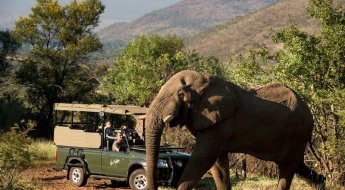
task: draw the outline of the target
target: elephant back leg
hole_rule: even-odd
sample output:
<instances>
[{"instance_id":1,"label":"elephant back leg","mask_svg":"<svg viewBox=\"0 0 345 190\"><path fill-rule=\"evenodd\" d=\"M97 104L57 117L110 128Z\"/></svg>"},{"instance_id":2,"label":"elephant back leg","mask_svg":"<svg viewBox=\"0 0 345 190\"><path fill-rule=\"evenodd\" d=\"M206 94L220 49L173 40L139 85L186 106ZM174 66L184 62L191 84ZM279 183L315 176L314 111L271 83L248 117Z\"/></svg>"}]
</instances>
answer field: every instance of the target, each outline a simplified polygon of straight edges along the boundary
<instances>
[{"instance_id":1,"label":"elephant back leg","mask_svg":"<svg viewBox=\"0 0 345 190\"><path fill-rule=\"evenodd\" d=\"M300 177L301 177L309 184L317 187L318 189L323 190L325 189L325 182L326 178L322 175L319 174L304 164L306 163L301 163L296 172Z\"/></svg>"},{"instance_id":2,"label":"elephant back leg","mask_svg":"<svg viewBox=\"0 0 345 190\"><path fill-rule=\"evenodd\" d=\"M228 152L221 154L211 169L212 175L216 184L217 190L226 190L231 189L230 177L229 172L229 165Z\"/></svg>"},{"instance_id":3,"label":"elephant back leg","mask_svg":"<svg viewBox=\"0 0 345 190\"><path fill-rule=\"evenodd\" d=\"M278 164L279 172L279 178L277 190L286 190L290 189L290 187L293 177L301 163L303 163L304 157L304 147L302 146L292 146L284 150L286 156L285 159L277 163Z\"/></svg>"},{"instance_id":4,"label":"elephant back leg","mask_svg":"<svg viewBox=\"0 0 345 190\"><path fill-rule=\"evenodd\" d=\"M279 179L278 183L277 190L286 190L290 189L291 183L295 173L300 163L303 163L303 151L298 151L300 150L296 148L296 150L294 154L293 155L291 150L286 152L290 152L289 156L286 157L285 160L277 163L278 164L279 172Z\"/></svg>"}]
</instances>

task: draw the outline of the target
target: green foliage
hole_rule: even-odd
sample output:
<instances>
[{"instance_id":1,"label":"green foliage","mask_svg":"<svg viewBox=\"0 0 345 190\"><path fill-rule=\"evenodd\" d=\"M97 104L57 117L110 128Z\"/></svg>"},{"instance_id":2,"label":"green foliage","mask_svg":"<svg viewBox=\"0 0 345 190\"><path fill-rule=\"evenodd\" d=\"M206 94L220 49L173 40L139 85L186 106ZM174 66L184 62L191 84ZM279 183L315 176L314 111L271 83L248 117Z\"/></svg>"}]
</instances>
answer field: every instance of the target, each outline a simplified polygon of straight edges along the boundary
<instances>
[{"instance_id":1,"label":"green foliage","mask_svg":"<svg viewBox=\"0 0 345 190\"><path fill-rule=\"evenodd\" d=\"M0 31L0 84L4 83L3 78L8 70L8 69L10 66L7 60L6 61L6 57L15 53L19 46L19 45L16 40L12 37L9 31Z\"/></svg>"},{"instance_id":2,"label":"green foliage","mask_svg":"<svg viewBox=\"0 0 345 190\"><path fill-rule=\"evenodd\" d=\"M31 143L31 139L27 137L26 133L29 131L27 130L21 133L16 132L13 128L11 131L6 133L0 132L0 150L1 148L0 155L0 189L28 189L26 185L21 183L20 177L18 176L21 171L27 168L31 165L31 155L29 149Z\"/></svg>"},{"instance_id":3,"label":"green foliage","mask_svg":"<svg viewBox=\"0 0 345 190\"><path fill-rule=\"evenodd\" d=\"M263 47L257 51L251 51L247 57L240 55L237 57L235 61L230 61L228 65L228 69L227 73L229 74L228 78L233 82L247 89L259 84L266 84L272 80L272 76L269 75L269 71L266 67L268 63L268 51L266 47Z\"/></svg>"},{"instance_id":4,"label":"green foliage","mask_svg":"<svg viewBox=\"0 0 345 190\"><path fill-rule=\"evenodd\" d=\"M24 113L22 107L22 101L19 100L18 96L18 91L13 86L13 67L11 66L9 57L13 56L16 52L19 47L19 45L13 37L9 31L0 31L0 130L6 130L16 122L20 120Z\"/></svg>"},{"instance_id":5,"label":"green foliage","mask_svg":"<svg viewBox=\"0 0 345 190\"><path fill-rule=\"evenodd\" d=\"M174 128L165 128L163 133L163 137L161 140L162 142L160 143L167 143L170 145L177 147L183 147L185 152L191 153L195 144L195 138L189 131L186 127L178 128L180 127L176 127Z\"/></svg>"},{"instance_id":6,"label":"green foliage","mask_svg":"<svg viewBox=\"0 0 345 190\"><path fill-rule=\"evenodd\" d=\"M8 88L8 86L5 87L1 88L0 89L0 130L2 130L7 131L14 123L18 123L25 115L25 108L23 107L23 103L21 99L18 96L18 91L14 89Z\"/></svg>"},{"instance_id":7,"label":"green foliage","mask_svg":"<svg viewBox=\"0 0 345 190\"><path fill-rule=\"evenodd\" d=\"M201 56L195 52L191 52L189 53L185 53L184 56L185 56L183 59L184 69L188 69L197 71L203 73L208 74L219 77L220 78L226 78L227 74L227 72L226 67L222 64L220 62L217 58L212 56L208 57Z\"/></svg>"},{"instance_id":8,"label":"green foliage","mask_svg":"<svg viewBox=\"0 0 345 190\"><path fill-rule=\"evenodd\" d=\"M173 35L169 35L162 37L157 35L149 36L142 35L130 42L126 48L120 54L116 59L113 66L109 68L108 73L104 78L104 84L103 89L114 96L117 102L129 104L128 103L139 105L149 105L155 95L163 84L174 74L185 69L191 69L222 76L222 65L220 65L218 60L212 57L208 58L201 57L195 53L187 53L183 52L183 40Z\"/></svg>"},{"instance_id":9,"label":"green foliage","mask_svg":"<svg viewBox=\"0 0 345 190\"><path fill-rule=\"evenodd\" d=\"M18 83L28 87L28 95L27 99L34 115L32 117L38 121L38 131L51 133L51 130L44 130L43 126L51 126L53 106L55 102L66 101L82 101L95 89L98 84L90 65L87 62L90 53L101 49L101 44L98 38L93 34L93 30L98 24L100 14L105 10L100 0L73 1L69 4L63 6L54 0L37 0L37 5L32 10L28 17L20 17L16 23L13 33L16 39L22 43L30 45L31 49L28 57L25 57L17 72L16 78Z\"/></svg>"},{"instance_id":10,"label":"green foliage","mask_svg":"<svg viewBox=\"0 0 345 190\"><path fill-rule=\"evenodd\" d=\"M173 64L174 61L178 61L180 52L184 43L175 36L168 36L164 38L157 36L148 37L144 36L140 36L129 43L122 53L117 57L113 66L107 71L109 72L105 77L105 90L115 96L116 100L126 103L147 104L152 96L152 93L157 92L157 86L160 86L164 84L166 78L170 76L174 71L179 69L178 66Z\"/></svg>"},{"instance_id":11,"label":"green foliage","mask_svg":"<svg viewBox=\"0 0 345 190\"><path fill-rule=\"evenodd\" d=\"M322 34L319 36L310 35L297 29L296 27L292 26L278 33L275 37L275 42L280 42L284 44L284 49L278 52L277 59L280 63L276 69L277 73L282 78L288 79L292 77L298 83L303 83L304 88L313 88L327 90L331 90L335 88L341 89L345 84L345 69L344 65L345 57L345 38L345 14L340 7L334 8L331 1L327 0L311 0L309 3L308 11L310 15L321 21L322 27Z\"/></svg>"}]
</instances>

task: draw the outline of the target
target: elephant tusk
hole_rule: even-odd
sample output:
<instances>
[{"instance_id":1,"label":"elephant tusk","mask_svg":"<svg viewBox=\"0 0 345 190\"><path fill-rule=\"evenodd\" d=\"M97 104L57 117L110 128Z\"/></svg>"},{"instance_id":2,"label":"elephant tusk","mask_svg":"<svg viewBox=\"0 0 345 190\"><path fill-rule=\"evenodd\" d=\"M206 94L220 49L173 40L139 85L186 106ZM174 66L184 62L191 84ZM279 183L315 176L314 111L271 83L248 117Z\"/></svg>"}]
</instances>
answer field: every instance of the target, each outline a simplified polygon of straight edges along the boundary
<instances>
[{"instance_id":1,"label":"elephant tusk","mask_svg":"<svg viewBox=\"0 0 345 190\"><path fill-rule=\"evenodd\" d=\"M163 121L165 122L163 123L168 123L173 119L173 115L169 115L171 114L167 115L168 116L164 117Z\"/></svg>"}]
</instances>

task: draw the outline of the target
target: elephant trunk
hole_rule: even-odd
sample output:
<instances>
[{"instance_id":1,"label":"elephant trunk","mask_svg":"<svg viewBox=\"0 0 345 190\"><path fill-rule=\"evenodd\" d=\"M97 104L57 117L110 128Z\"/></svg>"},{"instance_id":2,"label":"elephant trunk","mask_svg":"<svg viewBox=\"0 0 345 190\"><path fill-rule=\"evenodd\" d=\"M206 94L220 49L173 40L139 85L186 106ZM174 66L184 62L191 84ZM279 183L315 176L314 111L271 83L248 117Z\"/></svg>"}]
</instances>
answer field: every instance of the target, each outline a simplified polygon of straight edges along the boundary
<instances>
[{"instance_id":1,"label":"elephant trunk","mask_svg":"<svg viewBox=\"0 0 345 190\"><path fill-rule=\"evenodd\" d=\"M151 190L156 190L157 188L157 165L159 150L160 142L164 123L160 114L159 115L152 113L158 111L156 110L152 111L151 113L150 109L151 110L150 108L147 117L146 125L147 127L145 132L146 154L146 160L147 164L146 168L146 172L148 183L148 189Z\"/></svg>"}]
</instances>

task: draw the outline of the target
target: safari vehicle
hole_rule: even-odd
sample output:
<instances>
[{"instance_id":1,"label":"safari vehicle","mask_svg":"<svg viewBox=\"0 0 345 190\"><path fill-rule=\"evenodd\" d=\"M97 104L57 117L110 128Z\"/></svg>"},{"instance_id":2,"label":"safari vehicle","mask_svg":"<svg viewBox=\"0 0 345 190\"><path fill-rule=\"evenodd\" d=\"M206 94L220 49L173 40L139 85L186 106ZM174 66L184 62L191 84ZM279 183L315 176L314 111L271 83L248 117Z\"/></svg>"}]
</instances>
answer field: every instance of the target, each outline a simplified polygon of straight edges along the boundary
<instances>
[{"instance_id":1,"label":"safari vehicle","mask_svg":"<svg viewBox=\"0 0 345 190\"><path fill-rule=\"evenodd\" d=\"M53 168L57 170L67 170L67 177L73 186L82 186L86 184L88 178L103 179L109 179L113 185L120 181L126 182L132 189L147 189L146 170L146 158L144 140L133 141L134 138L142 138L145 131L145 123L144 116L146 112L146 108L132 106L116 105L80 104L75 104L57 103L55 106L55 118L54 141L56 148L56 162ZM190 155L182 152L179 148L173 148L169 146L162 146L160 149L158 165L158 184L175 187L189 159ZM105 121L112 121L112 129L122 133L125 143L125 147L124 151L115 152L111 150L111 146L107 141L104 134L105 128ZM138 132L134 131L130 134L125 133L116 121L120 118L134 117L140 125L136 128Z\"/></svg>"}]
</instances>

